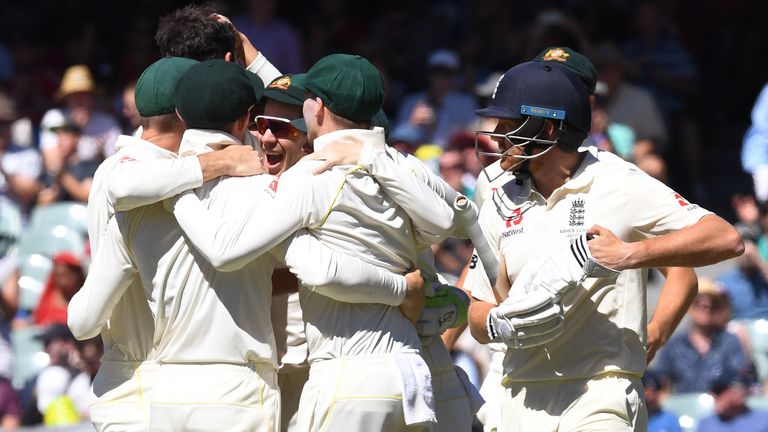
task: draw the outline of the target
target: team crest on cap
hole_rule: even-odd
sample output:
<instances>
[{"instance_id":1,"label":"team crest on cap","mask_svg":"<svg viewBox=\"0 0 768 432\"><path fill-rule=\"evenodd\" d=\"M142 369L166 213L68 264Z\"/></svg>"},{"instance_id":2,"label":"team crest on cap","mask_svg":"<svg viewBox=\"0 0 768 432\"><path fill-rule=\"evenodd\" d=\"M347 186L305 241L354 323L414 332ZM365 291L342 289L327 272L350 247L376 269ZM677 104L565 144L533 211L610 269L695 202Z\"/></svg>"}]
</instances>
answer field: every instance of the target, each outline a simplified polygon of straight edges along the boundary
<instances>
[{"instance_id":1,"label":"team crest on cap","mask_svg":"<svg viewBox=\"0 0 768 432\"><path fill-rule=\"evenodd\" d=\"M566 62L570 54L566 52L560 48L554 48L547 51L542 58L543 60L548 61L553 61Z\"/></svg>"},{"instance_id":2,"label":"team crest on cap","mask_svg":"<svg viewBox=\"0 0 768 432\"><path fill-rule=\"evenodd\" d=\"M291 85L291 77L285 76L287 77L282 77L269 84L268 88L277 88L281 90L287 90Z\"/></svg>"}]
</instances>

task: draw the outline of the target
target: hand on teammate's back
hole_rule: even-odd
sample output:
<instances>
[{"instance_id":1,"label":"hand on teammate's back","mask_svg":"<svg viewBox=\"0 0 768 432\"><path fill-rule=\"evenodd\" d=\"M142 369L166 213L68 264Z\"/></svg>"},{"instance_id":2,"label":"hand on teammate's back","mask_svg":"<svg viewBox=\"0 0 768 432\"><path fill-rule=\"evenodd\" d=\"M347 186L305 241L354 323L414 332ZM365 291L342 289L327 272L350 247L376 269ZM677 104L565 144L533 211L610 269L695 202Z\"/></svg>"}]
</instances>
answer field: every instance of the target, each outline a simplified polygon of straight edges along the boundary
<instances>
[{"instance_id":1,"label":"hand on teammate's back","mask_svg":"<svg viewBox=\"0 0 768 432\"><path fill-rule=\"evenodd\" d=\"M343 142L334 142L330 143L321 150L304 156L305 159L322 161L319 167L314 170L314 174L319 174L326 171L334 166L343 165L354 165L358 163L364 146L362 142L345 141Z\"/></svg>"},{"instance_id":2,"label":"hand on teammate's back","mask_svg":"<svg viewBox=\"0 0 768 432\"><path fill-rule=\"evenodd\" d=\"M219 152L228 164L228 169L226 175L237 177L248 176L266 173L267 171L263 164L261 154L248 146L242 145L230 145Z\"/></svg>"},{"instance_id":3,"label":"hand on teammate's back","mask_svg":"<svg viewBox=\"0 0 768 432\"><path fill-rule=\"evenodd\" d=\"M405 275L407 286L405 297L400 305L400 309L404 316L409 319L412 323L416 324L424 308L426 302L426 298L424 282L420 270L416 270Z\"/></svg>"},{"instance_id":4,"label":"hand on teammate's back","mask_svg":"<svg viewBox=\"0 0 768 432\"><path fill-rule=\"evenodd\" d=\"M587 242L593 258L597 263L607 268L619 271L633 267L631 261L635 244L625 242L616 236L613 232L608 229L595 224L587 233L595 237Z\"/></svg>"}]
</instances>

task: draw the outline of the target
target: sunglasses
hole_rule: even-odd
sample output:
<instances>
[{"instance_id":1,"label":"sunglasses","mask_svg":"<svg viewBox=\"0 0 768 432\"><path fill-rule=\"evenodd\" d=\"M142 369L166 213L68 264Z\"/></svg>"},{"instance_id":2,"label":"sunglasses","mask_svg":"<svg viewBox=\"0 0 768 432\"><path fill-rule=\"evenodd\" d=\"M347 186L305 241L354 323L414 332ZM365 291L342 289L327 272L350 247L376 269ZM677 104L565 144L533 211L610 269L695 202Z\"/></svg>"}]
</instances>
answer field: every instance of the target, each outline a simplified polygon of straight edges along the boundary
<instances>
[{"instance_id":1,"label":"sunglasses","mask_svg":"<svg viewBox=\"0 0 768 432\"><path fill-rule=\"evenodd\" d=\"M300 136L304 133L290 124L290 120L283 118L259 115L255 118L255 122L250 125L249 129L252 131L256 131L260 134L264 135L268 129L269 129L276 138L292 138Z\"/></svg>"}]
</instances>

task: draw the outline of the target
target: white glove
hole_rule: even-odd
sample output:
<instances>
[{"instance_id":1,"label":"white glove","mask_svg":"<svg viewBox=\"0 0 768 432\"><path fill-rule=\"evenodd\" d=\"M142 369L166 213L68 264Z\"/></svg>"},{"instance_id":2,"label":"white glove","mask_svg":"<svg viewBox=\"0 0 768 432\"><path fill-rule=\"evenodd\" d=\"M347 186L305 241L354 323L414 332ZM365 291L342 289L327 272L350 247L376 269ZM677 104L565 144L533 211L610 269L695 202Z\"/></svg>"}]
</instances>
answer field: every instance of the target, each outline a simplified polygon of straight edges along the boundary
<instances>
[{"instance_id":1,"label":"white glove","mask_svg":"<svg viewBox=\"0 0 768 432\"><path fill-rule=\"evenodd\" d=\"M435 294L426 298L425 306L419 319L416 325L417 332L419 336L432 336L441 334L449 328L456 327L466 322L470 299L466 292L459 288L453 286L440 284L435 284L434 287Z\"/></svg>"},{"instance_id":2,"label":"white glove","mask_svg":"<svg viewBox=\"0 0 768 432\"><path fill-rule=\"evenodd\" d=\"M508 298L498 306L490 310L487 321L487 331L492 342L502 342L511 348L522 349L542 345L554 339L563 332L563 312L561 304L546 290L540 290Z\"/></svg>"}]
</instances>

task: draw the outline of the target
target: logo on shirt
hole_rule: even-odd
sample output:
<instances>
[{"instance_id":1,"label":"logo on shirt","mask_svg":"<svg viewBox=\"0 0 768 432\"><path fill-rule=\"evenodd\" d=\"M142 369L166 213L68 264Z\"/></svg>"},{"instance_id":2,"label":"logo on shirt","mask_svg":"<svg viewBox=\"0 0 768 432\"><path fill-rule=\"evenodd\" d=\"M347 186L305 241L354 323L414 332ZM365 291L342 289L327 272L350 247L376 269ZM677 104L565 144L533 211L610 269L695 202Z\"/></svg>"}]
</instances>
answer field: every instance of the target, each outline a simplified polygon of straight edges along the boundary
<instances>
[{"instance_id":1,"label":"logo on shirt","mask_svg":"<svg viewBox=\"0 0 768 432\"><path fill-rule=\"evenodd\" d=\"M571 226L584 226L585 206L585 201L580 198L576 198L572 203L570 211L569 224Z\"/></svg>"},{"instance_id":2,"label":"logo on shirt","mask_svg":"<svg viewBox=\"0 0 768 432\"><path fill-rule=\"evenodd\" d=\"M691 204L679 194L675 192L674 197L676 199L677 199L679 205L682 206L687 206Z\"/></svg>"},{"instance_id":3,"label":"logo on shirt","mask_svg":"<svg viewBox=\"0 0 768 432\"><path fill-rule=\"evenodd\" d=\"M506 220L506 227L509 228L513 225L517 226L518 225L522 222L523 217L522 213L521 208L515 208L517 209L513 210L511 216L507 217Z\"/></svg>"},{"instance_id":4,"label":"logo on shirt","mask_svg":"<svg viewBox=\"0 0 768 432\"><path fill-rule=\"evenodd\" d=\"M280 176L276 176L273 180L269 185L268 187L272 192L276 193Z\"/></svg>"},{"instance_id":5,"label":"logo on shirt","mask_svg":"<svg viewBox=\"0 0 768 432\"><path fill-rule=\"evenodd\" d=\"M137 160L130 156L124 156L120 158L119 163L130 162L134 162Z\"/></svg>"}]
</instances>

